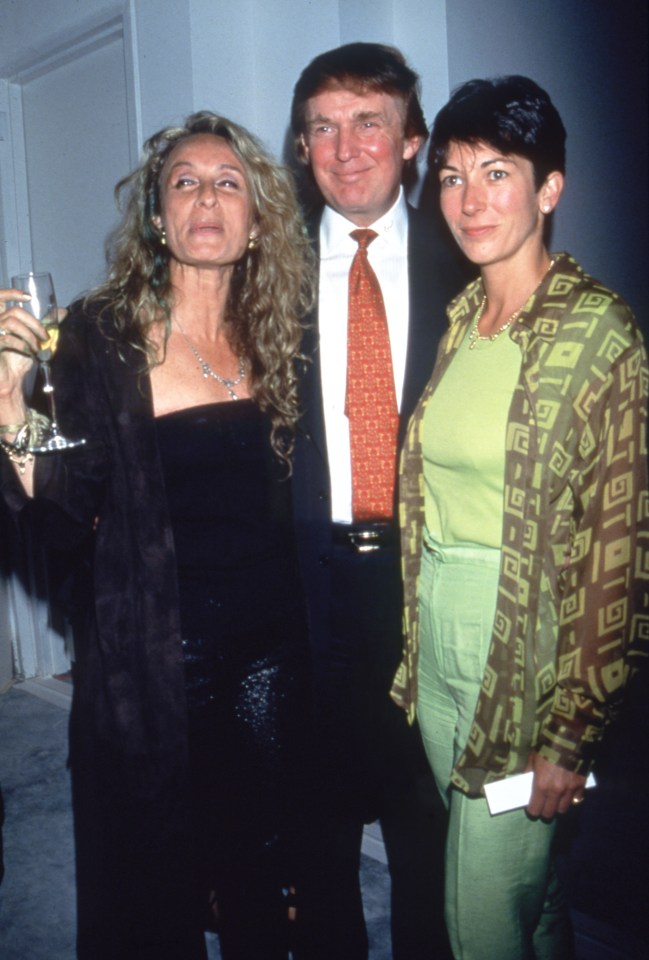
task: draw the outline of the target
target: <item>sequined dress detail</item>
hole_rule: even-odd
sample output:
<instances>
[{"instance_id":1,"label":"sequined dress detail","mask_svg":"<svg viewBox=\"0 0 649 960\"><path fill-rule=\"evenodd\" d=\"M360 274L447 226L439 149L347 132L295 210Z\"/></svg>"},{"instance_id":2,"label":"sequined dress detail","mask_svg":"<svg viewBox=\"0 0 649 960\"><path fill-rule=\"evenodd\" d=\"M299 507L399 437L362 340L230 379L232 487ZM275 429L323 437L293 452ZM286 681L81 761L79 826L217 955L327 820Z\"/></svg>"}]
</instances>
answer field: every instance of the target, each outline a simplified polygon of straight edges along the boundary
<instances>
[{"instance_id":1,"label":"sequined dress detail","mask_svg":"<svg viewBox=\"0 0 649 960\"><path fill-rule=\"evenodd\" d=\"M294 547L290 484L285 465L270 451L270 422L250 399L195 407L158 417L156 424L171 517L177 562L189 726L190 754L196 809L209 885L221 889L223 898L238 882L249 884L251 875L286 882L292 869L295 810L300 796L308 712L307 637L303 600Z\"/></svg>"}]
</instances>

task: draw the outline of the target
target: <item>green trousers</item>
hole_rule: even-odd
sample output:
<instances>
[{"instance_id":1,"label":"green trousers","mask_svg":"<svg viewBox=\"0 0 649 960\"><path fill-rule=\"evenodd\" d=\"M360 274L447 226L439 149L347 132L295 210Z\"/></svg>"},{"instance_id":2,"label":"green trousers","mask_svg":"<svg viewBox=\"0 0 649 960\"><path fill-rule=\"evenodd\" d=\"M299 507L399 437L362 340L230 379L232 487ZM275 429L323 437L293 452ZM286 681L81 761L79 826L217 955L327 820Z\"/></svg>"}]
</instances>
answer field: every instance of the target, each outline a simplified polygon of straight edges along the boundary
<instances>
[{"instance_id":1,"label":"green trousers","mask_svg":"<svg viewBox=\"0 0 649 960\"><path fill-rule=\"evenodd\" d=\"M442 546L426 536L419 587L420 647L417 715L427 755L440 792L449 809L449 830L446 847L445 884L445 916L455 960L571 960L573 949L569 920L552 865L551 848L556 823L530 819L523 809L491 816L484 798L470 798L450 785L451 770L468 738L486 662L494 619L500 555L498 550L469 546Z\"/></svg>"}]
</instances>

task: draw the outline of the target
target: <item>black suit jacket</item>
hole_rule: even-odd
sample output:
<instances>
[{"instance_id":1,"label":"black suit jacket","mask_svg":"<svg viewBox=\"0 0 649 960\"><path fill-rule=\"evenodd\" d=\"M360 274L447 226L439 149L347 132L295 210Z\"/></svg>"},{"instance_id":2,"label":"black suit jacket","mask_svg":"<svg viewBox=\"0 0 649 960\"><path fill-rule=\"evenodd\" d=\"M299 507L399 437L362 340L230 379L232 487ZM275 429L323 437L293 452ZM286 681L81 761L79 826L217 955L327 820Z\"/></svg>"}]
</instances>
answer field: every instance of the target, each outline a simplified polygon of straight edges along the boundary
<instances>
[{"instance_id":1,"label":"black suit jacket","mask_svg":"<svg viewBox=\"0 0 649 960\"><path fill-rule=\"evenodd\" d=\"M302 572L309 604L316 680L330 641L328 626L331 585L328 563L331 546L331 491L323 409L317 311L305 331L303 351L310 361L304 365L301 394L302 415L296 438L293 479L294 510ZM446 237L437 223L408 205L408 247L409 303L407 356L400 417L400 443L403 439L409 418L432 371L439 339L446 328L445 307L465 284L450 237ZM314 238L316 245L318 233L316 224Z\"/></svg>"}]
</instances>

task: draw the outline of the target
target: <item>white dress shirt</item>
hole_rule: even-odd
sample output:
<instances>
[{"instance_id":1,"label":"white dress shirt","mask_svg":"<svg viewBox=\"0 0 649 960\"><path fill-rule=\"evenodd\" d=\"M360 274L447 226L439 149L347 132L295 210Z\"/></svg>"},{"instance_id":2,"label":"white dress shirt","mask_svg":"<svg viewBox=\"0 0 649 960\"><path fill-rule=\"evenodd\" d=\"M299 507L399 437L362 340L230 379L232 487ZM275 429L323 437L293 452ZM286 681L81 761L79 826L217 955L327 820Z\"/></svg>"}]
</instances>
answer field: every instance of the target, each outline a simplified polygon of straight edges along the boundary
<instances>
[{"instance_id":1,"label":"white dress shirt","mask_svg":"<svg viewBox=\"0 0 649 960\"><path fill-rule=\"evenodd\" d=\"M351 464L348 420L344 414L347 362L348 275L358 244L349 235L357 226L330 208L325 206L320 227L320 267L318 313L324 413L332 498L332 520L336 522L352 522ZM408 276L407 243L408 219L405 199L402 189L394 206L370 227L378 234L368 249L368 258L379 280L385 305L390 339L397 403L400 408L405 370L408 330Z\"/></svg>"}]
</instances>

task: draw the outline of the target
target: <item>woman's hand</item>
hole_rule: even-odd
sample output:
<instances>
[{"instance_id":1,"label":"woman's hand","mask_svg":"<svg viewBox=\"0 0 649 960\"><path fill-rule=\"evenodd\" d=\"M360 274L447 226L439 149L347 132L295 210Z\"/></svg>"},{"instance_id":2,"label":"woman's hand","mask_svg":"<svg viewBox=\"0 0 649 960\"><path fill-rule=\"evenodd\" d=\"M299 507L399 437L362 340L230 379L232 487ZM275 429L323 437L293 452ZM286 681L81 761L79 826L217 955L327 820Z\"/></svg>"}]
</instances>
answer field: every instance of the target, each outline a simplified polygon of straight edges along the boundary
<instances>
[{"instance_id":1,"label":"woman's hand","mask_svg":"<svg viewBox=\"0 0 649 960\"><path fill-rule=\"evenodd\" d=\"M532 770L534 775L532 794L526 809L530 816L548 820L559 814L565 813L572 804L578 804L583 800L586 781L586 777L572 772L552 763L535 752L528 757L527 771Z\"/></svg>"},{"instance_id":2,"label":"woman's hand","mask_svg":"<svg viewBox=\"0 0 649 960\"><path fill-rule=\"evenodd\" d=\"M40 343L47 340L48 335L40 322L20 306L9 306L8 301L25 301L30 299L29 295L15 289L0 289L0 423L6 424L22 417L24 413L24 403L22 386L24 378L32 366Z\"/></svg>"}]
</instances>

